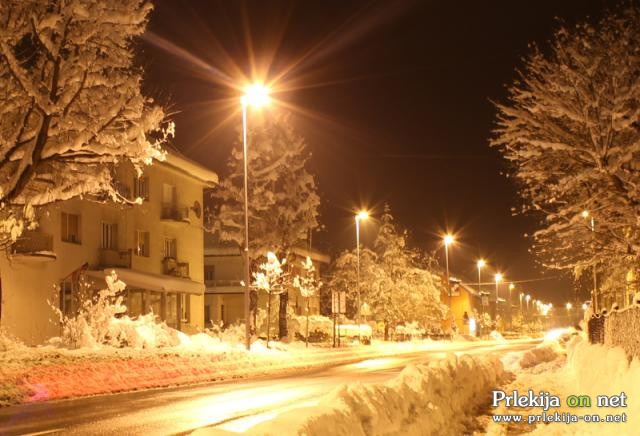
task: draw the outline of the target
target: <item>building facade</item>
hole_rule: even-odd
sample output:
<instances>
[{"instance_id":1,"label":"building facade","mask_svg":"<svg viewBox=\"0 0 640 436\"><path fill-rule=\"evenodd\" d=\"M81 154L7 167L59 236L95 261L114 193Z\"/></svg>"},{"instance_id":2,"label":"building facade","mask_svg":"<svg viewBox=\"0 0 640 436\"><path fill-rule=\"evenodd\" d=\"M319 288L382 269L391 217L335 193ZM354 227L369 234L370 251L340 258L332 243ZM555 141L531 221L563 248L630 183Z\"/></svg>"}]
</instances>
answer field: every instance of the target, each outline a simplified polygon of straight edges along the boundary
<instances>
[{"instance_id":1,"label":"building facade","mask_svg":"<svg viewBox=\"0 0 640 436\"><path fill-rule=\"evenodd\" d=\"M142 198L142 204L119 204L98 199L74 199L53 204L40 211L37 230L24 233L0 260L1 297L0 328L30 344L36 344L60 333L60 322L54 308L59 308L64 315L74 315L87 291L105 288L104 276L114 270L126 284L125 301L130 317L152 311L170 326L188 332L200 330L204 327L203 206L203 189L216 185L218 179L215 173L177 154L169 154L166 160L147 167L140 177L132 167L123 165L114 170L119 192L127 199Z\"/></svg>"},{"instance_id":2,"label":"building facade","mask_svg":"<svg viewBox=\"0 0 640 436\"><path fill-rule=\"evenodd\" d=\"M239 247L218 242L213 236L207 234L204 253L205 289L205 326L214 323L227 326L236 322L244 322L244 307L243 262ZM329 256L316 250L296 247L291 250L288 260L291 276L301 273L301 263L308 255L313 262L318 278L328 268L330 261ZM307 303L298 290L290 286L289 293L289 305L295 314L300 315L304 314ZM320 297L319 293L309 299L309 314L320 314ZM260 292L258 296L258 308L266 309L267 299L265 293Z\"/></svg>"}]
</instances>

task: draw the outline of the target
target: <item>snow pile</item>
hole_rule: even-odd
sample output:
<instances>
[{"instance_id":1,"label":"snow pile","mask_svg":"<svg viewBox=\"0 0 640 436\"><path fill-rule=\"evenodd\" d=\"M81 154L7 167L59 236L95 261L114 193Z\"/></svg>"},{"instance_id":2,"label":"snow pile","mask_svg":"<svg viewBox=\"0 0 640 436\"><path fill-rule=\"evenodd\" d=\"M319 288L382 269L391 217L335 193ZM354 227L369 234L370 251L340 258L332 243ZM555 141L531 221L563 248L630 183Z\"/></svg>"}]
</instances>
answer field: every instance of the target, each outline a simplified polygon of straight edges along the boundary
<instances>
[{"instance_id":1,"label":"snow pile","mask_svg":"<svg viewBox=\"0 0 640 436\"><path fill-rule=\"evenodd\" d=\"M562 348L557 341L551 341L549 342L544 342L536 347L523 353L519 361L520 368L530 368L545 362L550 362L559 357L562 352Z\"/></svg>"},{"instance_id":2,"label":"snow pile","mask_svg":"<svg viewBox=\"0 0 640 436\"><path fill-rule=\"evenodd\" d=\"M413 365L405 368L399 376L383 384L360 384L346 385L336 389L321 399L318 405L286 412L267 422L257 425L248 434L363 435L394 434L411 435L471 433L474 425L473 417L490 397L489 391L501 382L505 374L500 360L493 356L480 357L465 355L458 357L450 355L445 359L434 361L428 364Z\"/></svg>"},{"instance_id":3,"label":"snow pile","mask_svg":"<svg viewBox=\"0 0 640 436\"><path fill-rule=\"evenodd\" d=\"M494 330L489 333L489 338L493 340L502 342L506 340L505 339L498 331Z\"/></svg>"}]
</instances>

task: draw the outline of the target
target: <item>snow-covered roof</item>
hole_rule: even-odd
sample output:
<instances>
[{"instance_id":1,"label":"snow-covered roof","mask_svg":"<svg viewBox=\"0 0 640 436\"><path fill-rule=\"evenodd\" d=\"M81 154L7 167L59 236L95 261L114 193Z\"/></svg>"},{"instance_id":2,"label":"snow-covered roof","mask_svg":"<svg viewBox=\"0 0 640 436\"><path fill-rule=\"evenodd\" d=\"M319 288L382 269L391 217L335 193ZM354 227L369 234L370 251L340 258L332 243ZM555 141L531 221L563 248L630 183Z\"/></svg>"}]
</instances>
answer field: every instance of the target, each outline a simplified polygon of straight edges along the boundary
<instances>
[{"instance_id":1,"label":"snow-covered roof","mask_svg":"<svg viewBox=\"0 0 640 436\"><path fill-rule=\"evenodd\" d=\"M163 163L176 169L186 175L193 177L211 187L218 184L218 175L213 171L196 162L189 159L174 152L168 152Z\"/></svg>"},{"instance_id":2,"label":"snow-covered roof","mask_svg":"<svg viewBox=\"0 0 640 436\"><path fill-rule=\"evenodd\" d=\"M321 263L330 264L330 256L319 251L314 249L310 249L299 247L293 247L292 252L297 255L303 257L309 257L313 260Z\"/></svg>"},{"instance_id":3,"label":"snow-covered roof","mask_svg":"<svg viewBox=\"0 0 640 436\"><path fill-rule=\"evenodd\" d=\"M103 270L90 270L85 273L91 277L102 279L113 271L117 274L118 278L124 282L130 288L141 288L147 290L163 292L179 292L198 295L203 295L205 290L205 283L196 282L192 280L188 279L159 274L143 272L132 269L120 268L108 268Z\"/></svg>"}]
</instances>

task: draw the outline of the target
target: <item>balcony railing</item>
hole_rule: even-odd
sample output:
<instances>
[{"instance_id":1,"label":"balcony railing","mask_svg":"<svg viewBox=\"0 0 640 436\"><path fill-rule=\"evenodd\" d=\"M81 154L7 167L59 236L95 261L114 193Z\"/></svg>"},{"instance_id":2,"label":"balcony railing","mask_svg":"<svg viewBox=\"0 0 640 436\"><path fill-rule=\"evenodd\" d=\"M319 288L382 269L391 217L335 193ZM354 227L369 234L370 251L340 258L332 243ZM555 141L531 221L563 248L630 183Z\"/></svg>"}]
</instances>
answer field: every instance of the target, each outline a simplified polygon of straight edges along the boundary
<instances>
[{"instance_id":1,"label":"balcony railing","mask_svg":"<svg viewBox=\"0 0 640 436\"><path fill-rule=\"evenodd\" d=\"M99 249L99 261L100 267L105 268L131 268L132 250L130 249L126 250L104 249Z\"/></svg>"},{"instance_id":2,"label":"balcony railing","mask_svg":"<svg viewBox=\"0 0 640 436\"><path fill-rule=\"evenodd\" d=\"M161 219L179 222L189 222L189 208L175 205L163 205L161 212Z\"/></svg>"},{"instance_id":3,"label":"balcony railing","mask_svg":"<svg viewBox=\"0 0 640 436\"><path fill-rule=\"evenodd\" d=\"M53 240L52 235L47 234L37 231L27 231L22 234L11 247L11 253L14 254L21 255L46 254L53 255Z\"/></svg>"},{"instance_id":4,"label":"balcony railing","mask_svg":"<svg viewBox=\"0 0 640 436\"><path fill-rule=\"evenodd\" d=\"M210 287L237 287L242 286L242 280L238 279L216 279L212 280L205 280L205 286Z\"/></svg>"},{"instance_id":5,"label":"balcony railing","mask_svg":"<svg viewBox=\"0 0 640 436\"><path fill-rule=\"evenodd\" d=\"M176 277L185 278L189 278L189 262L179 262L174 258L169 257L163 259L163 273L166 275L170 275Z\"/></svg>"}]
</instances>

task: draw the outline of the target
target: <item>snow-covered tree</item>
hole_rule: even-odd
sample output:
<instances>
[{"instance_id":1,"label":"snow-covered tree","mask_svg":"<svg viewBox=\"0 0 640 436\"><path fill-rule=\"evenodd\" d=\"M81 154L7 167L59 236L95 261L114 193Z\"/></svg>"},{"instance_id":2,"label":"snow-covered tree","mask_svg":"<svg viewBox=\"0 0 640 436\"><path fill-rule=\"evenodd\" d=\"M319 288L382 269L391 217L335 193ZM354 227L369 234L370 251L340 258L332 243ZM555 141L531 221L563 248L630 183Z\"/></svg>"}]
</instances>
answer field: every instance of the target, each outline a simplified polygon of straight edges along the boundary
<instances>
[{"instance_id":1,"label":"snow-covered tree","mask_svg":"<svg viewBox=\"0 0 640 436\"><path fill-rule=\"evenodd\" d=\"M389 207L386 205L374 246L374 252L366 249L361 250L360 269L360 287L361 301L369 306L374 318L385 323L385 338L396 323L418 321L424 326L441 320L446 312L446 307L440 301L440 281L431 264L407 247L407 234L397 230ZM357 300L356 283L356 254L350 251L342 254L336 261L333 267L333 276L329 286L333 291L340 290L349 294L348 314L354 315L357 309L355 304Z\"/></svg>"},{"instance_id":2,"label":"snow-covered tree","mask_svg":"<svg viewBox=\"0 0 640 436\"><path fill-rule=\"evenodd\" d=\"M594 25L586 23L570 28L563 27L556 32L547 51L534 46L509 93L508 102L497 105L498 116L493 143L513 166L513 175L519 183L521 196L524 200L523 212L532 211L541 217L541 229L534 234L534 249L547 267L573 270L578 275L591 265L616 263L623 254L640 254L640 97L640 14L637 8L628 7L621 12L609 15Z\"/></svg>"},{"instance_id":3,"label":"snow-covered tree","mask_svg":"<svg viewBox=\"0 0 640 436\"><path fill-rule=\"evenodd\" d=\"M250 259L254 261L267 251L273 251L286 258L291 247L306 239L310 231L318 227L318 210L320 201L314 176L307 171L307 163L311 156L304 139L293 129L290 114L280 111L252 112L247 134L248 148L248 174ZM243 155L241 136L228 162L228 174L212 192L214 204L211 215L211 230L217 233L221 241L232 241L242 247L244 240L244 222ZM286 319L286 308L288 304L288 293L280 293L280 337L287 336Z\"/></svg>"},{"instance_id":4,"label":"snow-covered tree","mask_svg":"<svg viewBox=\"0 0 640 436\"><path fill-rule=\"evenodd\" d=\"M342 252L335 260L331 267L331 278L328 284L328 288L333 292L343 292L347 295L345 313L348 318L354 318L357 310L357 258L355 249ZM367 301L367 297L371 292L377 281L378 269L377 260L374 252L366 248L361 248L360 253L360 291L363 303Z\"/></svg>"},{"instance_id":5,"label":"snow-covered tree","mask_svg":"<svg viewBox=\"0 0 640 436\"><path fill-rule=\"evenodd\" d=\"M320 202L314 176L307 171L307 163L311 155L303 138L296 133L292 125L289 114L278 111L253 113L247 134L248 152L249 232L251 238L250 257L254 260L270 249L282 253L307 238L309 231L318 227L318 209ZM244 240L244 218L243 159L242 142L238 141L227 164L228 174L212 192L215 203L212 215L212 230L218 233L221 241L232 241L242 247Z\"/></svg>"},{"instance_id":6,"label":"snow-covered tree","mask_svg":"<svg viewBox=\"0 0 640 436\"><path fill-rule=\"evenodd\" d=\"M306 299L306 327L305 342L308 347L309 325L309 306L310 298L316 294L322 285L316 274L315 267L310 257L308 255L305 260L301 262L301 274L294 276L292 286L299 291L302 297Z\"/></svg>"},{"instance_id":7,"label":"snow-covered tree","mask_svg":"<svg viewBox=\"0 0 640 436\"><path fill-rule=\"evenodd\" d=\"M267 308L267 348L269 345L270 334L271 306L271 299L272 295L279 295L286 291L288 286L288 276L283 269L287 259L280 260L273 252L267 252L266 257L266 262L261 264L258 272L253 273L254 280L253 285L256 289L266 292L268 297Z\"/></svg>"},{"instance_id":8,"label":"snow-covered tree","mask_svg":"<svg viewBox=\"0 0 640 436\"><path fill-rule=\"evenodd\" d=\"M163 110L141 94L142 71L133 64L133 39L144 32L152 4L142 0L48 0L3 0L0 4L0 181L0 242L9 243L35 221L38 207L82 195L107 193L110 198L123 200L114 186L112 178L112 165L128 161L138 169L163 156L160 145L173 130L172 124L161 129L164 117Z\"/></svg>"}]
</instances>

